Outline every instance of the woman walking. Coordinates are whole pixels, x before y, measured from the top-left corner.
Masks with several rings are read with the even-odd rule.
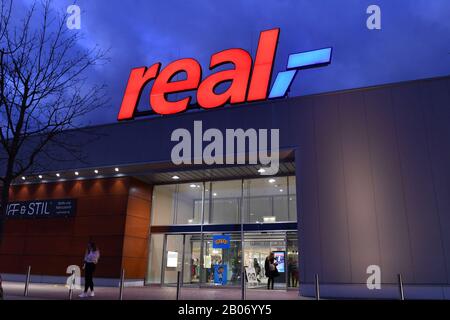
[[[88,244],[84,259],[84,264],[83,268],[85,271],[85,288],[83,293],[78,296],[84,298],[89,296],[94,297],[95,296],[94,289],[93,276],[96,268],[96,264],[97,264],[100,257],[100,253],[95,243],[91,241]],[[90,288],[90,295],[88,295],[88,291]]]

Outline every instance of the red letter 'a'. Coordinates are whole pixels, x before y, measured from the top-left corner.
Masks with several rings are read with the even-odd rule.
[[[134,68],[130,73],[127,85],[122,102],[118,117],[118,120],[128,120],[133,118],[135,110],[144,86],[158,74],[161,63],[157,63],[148,68],[144,67]]]
[[[255,62],[249,89],[247,101],[252,101],[267,99],[267,93],[272,71],[280,28],[277,28],[261,32],[258,45]]]
[[[204,108],[213,108],[221,106],[230,101],[230,103],[240,103],[245,101],[246,91],[248,83],[252,61],[251,57],[247,51],[240,49],[228,49],[214,54],[211,58],[210,69],[226,63],[232,63],[235,65],[235,69],[222,71],[211,75],[204,79],[198,88],[197,97],[197,101],[200,106]],[[214,90],[219,84],[227,81],[231,81],[230,87],[224,92],[220,94],[216,94]]]
[[[155,81],[150,96],[150,103],[154,112],[161,114],[174,114],[186,110],[187,107],[192,97],[187,97],[177,101],[168,101],[167,96],[168,94],[192,90],[196,88],[201,78],[201,68],[199,63],[195,59],[185,58],[173,62],[163,69],[158,77]],[[185,80],[171,81],[175,75],[182,72],[186,72],[186,76]]]

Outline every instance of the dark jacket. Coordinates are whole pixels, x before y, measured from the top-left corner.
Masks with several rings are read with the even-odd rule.
[[[268,277],[272,277],[274,276],[274,272],[270,270],[270,264],[272,264],[274,263],[274,259],[272,258],[266,257],[265,262],[264,269],[265,267],[265,276]]]

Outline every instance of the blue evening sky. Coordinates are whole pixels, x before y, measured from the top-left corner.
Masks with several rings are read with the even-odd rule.
[[[91,70],[89,74],[91,83],[107,83],[110,103],[106,108],[90,115],[86,122],[91,124],[115,121],[130,69],[137,66],[150,65],[159,61],[164,65],[177,58],[192,57],[201,62],[205,75],[211,54],[224,49],[238,47],[248,50],[254,56],[260,30],[280,27],[281,31],[274,73],[284,69],[288,54],[330,46],[334,48],[332,64],[327,67],[301,71],[291,89],[290,96],[295,96],[423,78],[450,75],[450,0],[219,0],[130,0],[81,0],[76,2],[81,8],[81,29],[70,32],[81,32],[83,36],[82,46],[98,45],[103,48],[109,48],[110,63]],[[367,7],[373,3],[381,7],[381,30],[368,30],[366,26]],[[74,0],[58,0],[53,3],[54,10],[63,12]],[[19,0],[18,7],[28,6],[31,0]],[[149,98],[144,94],[141,99],[146,104]]]

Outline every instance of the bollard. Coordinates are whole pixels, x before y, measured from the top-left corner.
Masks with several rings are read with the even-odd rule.
[[[73,298],[73,290],[75,283],[75,270],[72,270],[71,276],[72,282],[69,287],[69,300],[72,300]]]
[[[180,300],[180,288],[181,284],[180,283],[181,275],[181,271],[178,271],[177,274],[177,285],[176,296],[176,300]]]
[[[320,291],[319,282],[319,278],[318,274],[315,274],[315,286],[316,300],[320,300]]]
[[[28,268],[27,272],[25,285],[24,292],[24,296],[26,297],[28,296],[29,286],[31,271],[31,266],[28,266]]]
[[[123,300],[123,291],[124,287],[125,273],[125,269],[122,269],[120,284],[119,299],[119,300]]]
[[[401,274],[398,274],[398,280],[399,290],[400,300],[405,300],[404,293],[403,283]]]
[[[245,272],[246,271],[242,272],[241,279],[241,300],[246,300],[246,296],[245,285],[246,285],[245,280]]]
[[[0,300],[4,300],[4,295],[2,285],[2,278],[0,273]]]

